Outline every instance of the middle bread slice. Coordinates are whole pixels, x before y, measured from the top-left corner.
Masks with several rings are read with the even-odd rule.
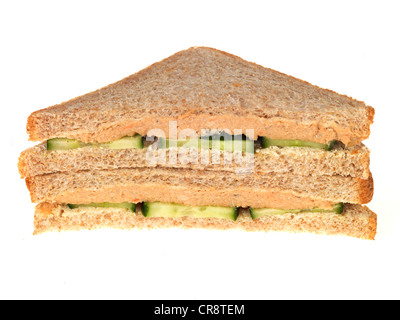
[[[327,208],[338,202],[361,204],[367,203],[371,200],[373,192],[373,181],[371,175],[366,179],[335,175],[303,176],[290,173],[244,174],[237,174],[229,172],[205,171],[186,169],[160,168],[122,168],[113,170],[94,170],[64,173],[56,173],[34,176],[26,179],[27,186],[31,194],[32,202],[37,203],[48,202],[64,204],[77,204],[107,202],[128,202],[157,201],[171,203],[177,203],[194,206],[210,205],[215,206],[228,206],[262,208]]]
[[[122,168],[144,168],[148,167],[204,170],[208,171],[241,173],[245,172],[266,175],[273,173],[278,174],[288,174],[304,176],[340,176],[364,179],[369,179],[370,150],[362,144],[356,146],[335,148],[330,151],[312,148],[274,147],[259,149],[254,153],[236,152],[221,152],[217,150],[201,150],[184,148],[158,149],[154,150],[150,148],[140,149],[127,149],[113,150],[101,148],[87,147],[69,150],[59,150],[49,151],[46,147],[46,142],[26,150],[21,154],[18,165],[20,173],[23,178],[53,173],[86,171],[87,170],[110,170]]]

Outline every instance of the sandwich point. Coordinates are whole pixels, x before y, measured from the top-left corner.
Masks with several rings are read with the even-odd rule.
[[[222,230],[305,232],[333,235],[343,235],[365,239],[374,239],[377,227],[377,215],[365,206],[373,197],[373,180],[369,168],[370,150],[361,142],[368,138],[375,110],[362,102],[250,62],[222,51],[205,47],[195,47],[177,53],[111,85],[51,107],[34,112],[28,117],[27,130],[30,139],[39,143],[21,153],[18,165],[21,177],[25,179],[32,201],[37,204],[34,216],[34,235],[43,232],[106,228],[130,229],[153,228],[202,228]]]

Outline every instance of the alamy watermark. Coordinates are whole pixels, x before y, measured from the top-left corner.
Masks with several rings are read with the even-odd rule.
[[[246,137],[254,137],[254,129],[248,129],[244,132],[240,129],[233,130],[233,132],[228,129],[218,130],[220,129],[202,129],[199,135],[195,130],[189,128],[178,131],[177,125],[177,121],[170,121],[168,136],[162,129],[155,129],[149,130],[146,136],[146,144],[149,144],[146,155],[147,162],[151,165],[166,165],[172,167],[176,165],[183,165],[220,166],[229,166],[234,169],[237,174],[248,174],[254,172],[254,155],[255,151],[254,141]]]

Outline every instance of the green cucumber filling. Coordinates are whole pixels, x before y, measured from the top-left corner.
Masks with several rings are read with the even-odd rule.
[[[243,136],[235,136],[223,134],[219,134],[217,135],[207,136],[198,138],[178,139],[174,139],[158,138],[158,144],[159,148],[186,148],[209,149],[232,152],[237,151],[241,152],[254,153],[255,145],[254,141]]]
[[[274,146],[283,147],[306,147],[327,150],[331,150],[337,141],[334,140],[327,144],[324,144],[310,141],[296,140],[270,139],[266,137],[261,137],[256,141],[249,139],[244,135],[229,135],[223,132],[222,133],[198,138],[179,139],[157,138],[157,146],[162,149],[169,148],[185,148],[208,149],[233,152],[237,151],[249,153],[254,153],[255,149],[266,148]],[[143,137],[136,133],[134,136],[122,138],[114,141],[103,143],[85,143],[76,139],[60,138],[51,139],[47,141],[47,150],[65,150],[76,149],[86,147],[95,147],[109,149],[142,149],[152,144],[147,141],[147,137]]]
[[[137,204],[128,202],[118,203],[102,202],[104,203],[100,203],[80,204],[68,204],[69,209],[86,208],[96,207],[105,208],[118,208],[127,209],[133,212],[137,211],[136,210],[136,205]]]
[[[176,218],[186,217],[199,218],[214,218],[227,219],[235,222],[238,216],[239,208],[237,207],[200,206],[189,206],[180,204],[156,202],[143,202],[141,205],[141,212],[144,217],[149,218],[155,217]],[[311,209],[285,209],[263,208],[258,209],[250,208],[250,213],[253,220],[266,216],[275,215],[281,215],[290,213],[295,214],[306,212],[330,213],[341,214],[343,213],[343,203],[338,203],[330,209],[313,208]],[[128,202],[116,203],[102,202],[104,203],[76,204],[68,204],[69,209],[97,207],[104,208],[118,208],[127,209],[133,212],[136,212],[136,204]]]
[[[306,212],[332,213],[341,214],[343,213],[343,203],[338,203],[331,208],[333,209],[323,209],[319,208],[305,209],[282,209],[266,208],[262,208],[258,209],[250,208],[250,213],[253,220],[264,216],[275,215],[281,215],[285,214],[292,213],[296,214]]]
[[[85,143],[75,139],[59,138],[51,139],[47,141],[47,150],[67,150],[80,148],[85,147],[95,147],[109,149],[143,149],[143,143],[142,136],[138,134],[133,135],[135,136],[129,137],[124,137],[120,139],[111,142],[101,143]]]
[[[205,218],[216,218],[227,219],[235,221],[238,215],[238,208],[236,207],[199,206],[190,206],[178,204],[155,202],[143,202],[141,206],[141,213],[146,217],[159,217],[178,218],[182,217]],[[136,204],[128,202],[118,203],[113,203],[106,202],[102,203],[78,204],[67,204],[70,209],[97,207],[106,208],[121,208],[128,209],[131,211],[136,212]]]
[[[205,218],[218,218],[231,220],[236,221],[238,214],[238,207],[227,207],[205,206],[190,206],[178,204],[165,203],[157,202],[143,202],[141,211],[143,215],[148,218],[151,217],[159,217],[178,218],[182,217]]]

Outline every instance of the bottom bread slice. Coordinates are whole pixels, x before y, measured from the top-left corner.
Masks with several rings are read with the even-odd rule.
[[[318,234],[342,235],[371,240],[375,238],[377,227],[377,215],[365,206],[354,204],[345,204],[343,214],[310,212],[295,213],[289,213],[281,215],[269,215],[253,220],[248,210],[241,208],[236,221],[214,218],[194,218],[190,217],[172,218],[155,217],[147,218],[142,215],[139,208],[138,212],[132,212],[126,209],[110,208],[83,208],[71,209],[66,205],[43,203],[36,206],[34,221],[34,235],[49,231],[89,230],[104,228],[130,229],[134,228],[141,229],[168,228],[173,227],[185,229],[192,228],[200,228],[222,230],[232,229],[250,231],[262,231],[306,232]]]

